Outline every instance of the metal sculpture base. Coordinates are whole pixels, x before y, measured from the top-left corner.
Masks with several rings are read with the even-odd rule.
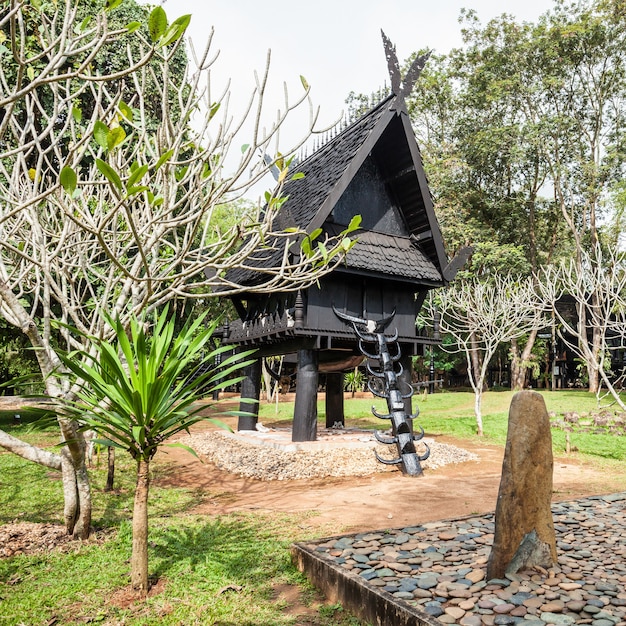
[[[378,461],[385,464],[399,464],[404,475],[419,476],[424,473],[420,463],[429,457],[430,449],[426,445],[426,452],[421,456],[417,453],[414,442],[422,439],[424,435],[423,428],[418,436],[413,434],[411,426],[412,420],[416,418],[419,412],[407,414],[404,400],[413,396],[413,387],[399,380],[403,373],[402,365],[398,363],[401,358],[397,329],[392,337],[387,337],[384,332],[395,316],[395,308],[392,315],[377,322],[343,314],[333,306],[333,311],[338,318],[351,326],[359,339],[359,350],[368,360],[367,369],[369,374],[368,389],[377,397],[385,398],[387,402],[388,414],[382,415],[372,406],[372,413],[380,419],[390,420],[392,428],[392,437],[386,437],[378,431],[375,434],[377,440],[382,443],[397,446],[399,456],[395,459],[383,459],[376,453]],[[408,387],[407,392],[403,394],[400,388],[401,383]],[[375,353],[365,347],[369,344],[375,346]],[[394,355],[389,352],[389,345],[395,346]],[[396,362],[400,369],[396,373],[395,368]]]

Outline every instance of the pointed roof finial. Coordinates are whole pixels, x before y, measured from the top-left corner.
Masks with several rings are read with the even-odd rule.
[[[396,48],[381,29],[381,34],[385,51],[391,83],[392,91],[395,94],[400,94],[401,86],[401,76],[400,69],[396,52]]]
[[[423,55],[416,57],[407,72],[406,76],[402,79],[400,68],[396,52],[396,48],[381,29],[381,33],[389,70],[391,85],[391,90],[393,94],[405,97],[409,95],[414,85],[422,71],[432,51],[430,51]]]
[[[432,52],[432,50],[420,56],[417,56],[412,63],[404,78],[402,88],[402,92],[404,96],[408,96],[424,68],[426,63]]]

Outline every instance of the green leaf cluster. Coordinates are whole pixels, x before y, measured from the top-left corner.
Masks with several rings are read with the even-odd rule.
[[[148,20],[148,29],[152,42],[159,48],[169,45],[177,41],[185,32],[190,22],[191,15],[187,14],[176,19],[169,25],[164,9],[160,6],[156,6],[150,13]]]
[[[321,228],[315,229],[304,237],[301,243],[301,250],[304,256],[313,261],[316,255],[320,254],[320,258],[313,262],[314,267],[318,267],[329,264],[338,254],[346,254],[356,243],[356,239],[349,236],[360,228],[362,219],[360,215],[354,215],[349,224],[339,235],[339,245],[329,251],[326,245],[320,238],[323,233]]]
[[[148,332],[146,321],[133,317],[127,330],[118,319],[107,318],[116,339],[111,343],[97,337],[90,337],[91,349],[62,354],[61,359],[79,386],[78,400],[66,406],[66,410],[88,428],[94,429],[102,438],[99,442],[128,451],[134,459],[149,461],[166,440],[203,419],[194,403],[206,394],[236,383],[240,379],[231,377],[235,371],[248,363],[243,360],[251,353],[241,353],[230,356],[223,360],[219,369],[215,365],[216,357],[227,351],[229,347],[220,347],[204,353],[218,322],[205,326],[205,314],[187,322],[175,335],[175,318],[170,316],[167,308],[156,317],[152,333]],[[193,366],[202,353],[204,358],[201,364]],[[202,364],[210,364],[203,370]]]

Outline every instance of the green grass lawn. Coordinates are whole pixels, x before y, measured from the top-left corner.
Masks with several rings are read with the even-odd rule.
[[[144,624],[173,625],[212,624],[224,626],[295,625],[297,620],[282,610],[284,606],[276,602],[274,590],[277,586],[298,585],[310,602],[320,599],[290,562],[288,545],[297,538],[293,533],[298,527],[298,518],[284,515],[271,516],[247,514],[210,518],[187,515],[153,519],[150,534],[150,572],[157,578],[165,591],[138,603],[127,605],[121,592],[129,582],[128,559],[131,549],[130,523],[124,521],[108,540],[100,544],[85,544],[71,550],[69,554],[61,552],[0,559],[0,623],[4,625],[62,624],[66,625],[90,623],[137,625]],[[343,613],[339,607],[326,607],[316,615],[317,624],[328,626],[332,624],[356,625],[360,623]]]
[[[0,624],[8,626],[51,624],[191,625],[195,624],[220,626],[296,625],[301,622],[276,601],[276,589],[286,587],[298,589],[305,603],[320,603],[320,598],[290,562],[289,547],[292,542],[309,538],[303,529],[308,514],[234,514],[215,517],[191,515],[188,510],[202,498],[210,495],[173,487],[161,487],[156,480],[151,489],[150,571],[162,584],[161,592],[136,605],[121,601],[129,581],[130,531],[134,468],[120,453],[117,460],[116,489],[111,493],[104,493],[105,466],[91,468],[93,489],[95,541],[72,546],[69,550],[0,559]],[[15,522],[61,522],[63,505],[59,473],[28,463],[7,452],[0,452],[0,525]],[[420,414],[417,421],[429,434],[476,440],[472,393],[460,392],[416,397]],[[624,437],[573,431],[569,439],[585,459],[598,459],[608,471],[626,457]],[[13,413],[0,413],[0,428],[33,443],[53,447],[59,437],[53,425],[38,422],[36,412],[21,412],[20,424],[15,423]],[[485,442],[504,445],[511,392],[486,392],[483,404]],[[564,411],[575,411],[584,417],[597,410],[595,397],[582,391],[544,392],[548,410],[561,417]],[[384,411],[384,402],[370,399],[346,399],[347,425],[365,428],[386,428],[388,424],[372,416],[371,404]],[[308,619],[317,626],[358,626],[362,623],[343,612],[339,606],[322,602]],[[289,424],[293,414],[293,403],[280,402],[278,406],[261,404],[260,420],[266,424]],[[564,450],[565,431],[553,429],[553,445],[558,454]],[[318,407],[321,426],[325,421],[323,401]],[[166,471],[164,465],[154,464],[156,474]]]
[[[428,435],[443,435],[464,439],[478,440],[474,412],[474,394],[469,392],[444,392],[425,396],[419,395],[414,396],[413,409],[419,408],[419,416],[414,422],[423,428]],[[488,391],[483,394],[482,411],[483,415],[484,441],[504,446],[506,439],[508,413],[513,391]],[[606,434],[588,434],[575,427],[570,436],[571,445],[575,446],[580,454],[626,461],[626,437]],[[574,411],[583,416],[599,411],[595,395],[578,390],[542,391],[548,412],[556,415],[555,421],[567,411]],[[345,398],[345,413],[348,426],[377,429],[386,429],[389,424],[371,415],[371,407],[375,405],[379,412],[386,413],[385,401],[380,399]],[[260,419],[264,424],[278,423],[291,421],[293,414],[293,403],[279,401],[278,405],[261,404]],[[565,449],[565,431],[552,428],[554,453],[562,453]],[[321,400],[318,404],[318,422],[322,428],[325,423],[325,404]]]
[[[0,559],[0,625],[7,626],[57,624],[66,626],[90,623],[133,626],[145,625],[296,626],[299,622],[276,597],[276,589],[295,587],[305,605],[313,605],[310,624],[320,626],[360,626],[361,622],[344,612],[340,606],[327,603],[291,563],[289,548],[294,541],[308,538],[302,529],[309,514],[305,513],[295,515],[233,514],[214,517],[191,515],[188,510],[209,494],[173,487],[161,487],[155,479],[150,491],[150,571],[163,590],[143,602],[127,603],[125,591],[129,583],[129,567],[134,469],[130,460],[117,453],[115,491],[105,494],[106,461],[90,470],[92,481],[94,541],[74,544],[67,550]],[[62,524],[63,499],[59,473],[23,460],[7,452],[0,451],[0,525],[19,522]],[[20,424],[16,423],[13,412],[0,412],[0,427],[23,440],[52,448],[58,440],[58,432],[49,422],[40,422],[37,411],[20,411]],[[153,465],[153,479],[167,468],[156,461]]]

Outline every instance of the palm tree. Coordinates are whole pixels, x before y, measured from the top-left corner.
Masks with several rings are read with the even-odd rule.
[[[228,377],[249,362],[242,362],[251,352],[232,355],[216,366],[206,367],[207,362],[216,363],[215,357],[229,348],[223,346],[210,351],[199,366],[193,366],[205,349],[218,322],[203,326],[204,315],[186,324],[175,337],[175,319],[165,309],[156,319],[152,333],[148,335],[147,324],[133,317],[128,330],[118,319],[106,319],[116,334],[113,343],[91,336],[91,352],[77,351],[61,356],[78,385],[77,399],[63,408],[82,423],[82,428],[95,430],[101,438],[97,442],[127,451],[137,463],[132,529],[131,582],[133,588],[145,595],[148,589],[148,503],[150,462],[160,447],[173,436],[205,418],[199,414],[200,407],[192,405],[199,399],[240,380]],[[222,421],[210,419],[223,426]]]

